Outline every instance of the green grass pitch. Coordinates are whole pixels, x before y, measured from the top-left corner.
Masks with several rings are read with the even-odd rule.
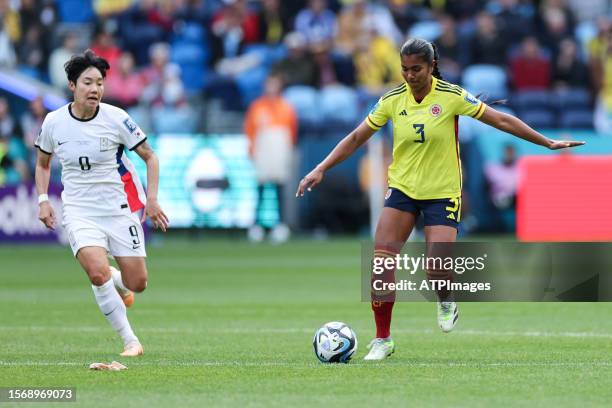
[[[612,303],[509,303],[461,304],[459,324],[454,332],[445,335],[437,329],[434,303],[404,303],[396,304],[392,331],[398,350],[387,362],[366,364],[362,359],[375,330],[369,304],[360,302],[360,247],[357,239],[326,242],[297,241],[283,246],[252,245],[238,241],[204,241],[169,240],[162,246],[148,248],[149,286],[129,312],[131,322],[147,353],[137,360],[118,357],[123,346],[97,308],[87,278],[66,247],[0,247],[0,386],[77,387],[77,403],[52,406],[180,407],[184,406],[243,407],[328,406],[346,407],[397,406],[505,406],[609,406],[612,396]],[[358,335],[359,351],[348,365],[323,365],[313,355],[311,341],[315,329],[330,319],[349,323]],[[95,372],[87,369],[91,362],[123,361],[130,369],[122,372]],[[43,405],[20,403],[18,407]]]

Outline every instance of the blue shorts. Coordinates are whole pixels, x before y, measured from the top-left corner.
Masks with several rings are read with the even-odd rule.
[[[422,212],[425,226],[444,225],[450,226],[458,229],[461,213],[461,197],[452,198],[421,200],[413,199],[397,189],[390,187],[386,194],[384,207],[393,208],[402,211],[414,213],[418,217]]]

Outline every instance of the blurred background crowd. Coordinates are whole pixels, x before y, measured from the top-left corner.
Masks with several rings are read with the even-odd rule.
[[[106,80],[105,101],[125,108],[147,133],[242,134],[248,139],[259,186],[269,182],[281,189],[319,161],[332,146],[362,119],[379,95],[402,82],[398,48],[410,36],[435,41],[440,51],[440,70],[444,78],[490,99],[507,99],[504,108],[538,129],[585,130],[606,138],[612,125],[612,6],[608,0],[203,0],[0,0],[0,186],[32,181],[34,158],[33,142],[48,110],[57,107],[43,96],[46,92],[69,99],[63,65],[70,56],[89,47],[112,64]],[[460,132],[465,180],[465,230],[512,231],[517,159],[521,152],[514,143],[501,143],[493,156],[477,142],[487,130],[463,119]],[[370,184],[368,158],[362,153],[322,185],[318,195],[305,203],[297,227],[345,232],[358,231],[368,222],[366,194]],[[387,130],[383,154],[388,162],[391,143]],[[290,161],[295,150],[300,164],[292,167]]]

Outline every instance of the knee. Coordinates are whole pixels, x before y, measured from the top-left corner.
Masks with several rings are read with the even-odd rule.
[[[101,286],[105,284],[111,277],[107,267],[99,266],[101,267],[93,267],[88,271],[88,275],[91,283],[96,286]]]
[[[127,288],[134,292],[139,293],[143,292],[146,289],[147,285],[147,279],[145,278],[140,278],[132,280],[130,282],[126,284]]]

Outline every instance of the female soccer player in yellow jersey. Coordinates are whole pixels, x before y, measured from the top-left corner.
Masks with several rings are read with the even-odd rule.
[[[582,145],[584,142],[550,140],[514,116],[496,111],[460,87],[445,81],[441,78],[437,65],[439,57],[434,44],[421,39],[410,39],[400,49],[402,76],[406,82],[383,95],[362,123],[342,140],[323,161],[301,180],[296,195],[301,196],[322,181],[325,172],[348,157],[391,119],[393,124],[393,160],[388,169],[388,181],[389,187],[375,233],[375,246],[374,257],[395,257],[413,230],[418,214],[423,213],[428,256],[434,242],[455,242],[460,219],[462,178],[457,128],[459,115],[466,115],[525,140],[554,150]],[[390,336],[391,315],[395,298],[394,294],[383,301],[372,298],[372,306],[376,327],[376,337],[370,344],[365,360],[382,360],[394,352],[394,343]],[[452,330],[458,318],[458,309],[449,291],[438,291],[438,324],[445,333]],[[446,271],[427,270],[428,279],[452,278]]]

